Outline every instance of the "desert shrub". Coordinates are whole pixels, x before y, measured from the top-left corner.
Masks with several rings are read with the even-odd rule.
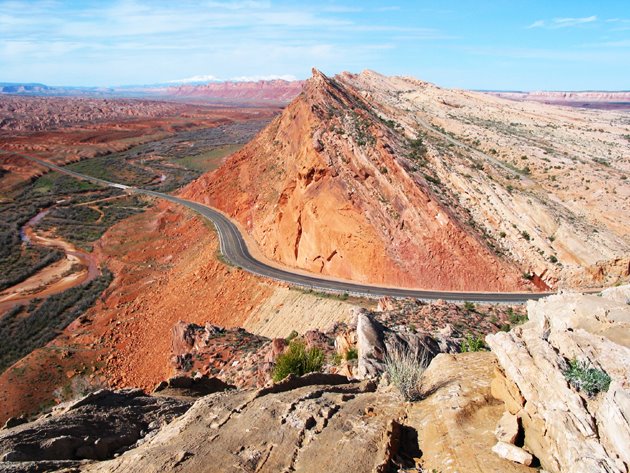
[[[528,321],[528,317],[527,314],[521,314],[515,313],[513,309],[508,307],[507,314],[511,325],[518,325],[524,323]]]
[[[569,384],[579,391],[585,391],[589,397],[601,392],[604,392],[608,390],[611,380],[610,376],[603,371],[592,367],[588,362],[574,359],[568,362],[568,367],[563,373]]]
[[[420,385],[422,376],[429,363],[429,359],[426,352],[416,353],[397,345],[396,347],[388,352],[385,358],[385,369],[392,384],[397,387],[403,397],[407,401],[411,401],[418,400],[421,396]]]
[[[475,305],[474,303],[469,301],[465,301],[464,304],[464,309],[469,312],[474,311],[475,307]]]
[[[275,382],[279,382],[285,378],[290,374],[301,376],[307,373],[321,371],[324,361],[324,355],[323,351],[316,347],[308,349],[303,342],[295,340],[290,343],[286,352],[278,356],[272,377]]]
[[[345,359],[349,361],[350,360],[354,360],[358,359],[358,350],[354,348],[351,348],[347,350],[345,354]]]
[[[468,334],[462,342],[460,346],[461,352],[474,352],[485,351],[486,349],[485,343],[482,337],[478,337],[471,334]]]
[[[341,363],[343,359],[342,355],[338,353],[335,353],[331,355],[330,362],[335,366],[339,366]]]
[[[410,152],[408,156],[410,159],[417,160],[424,160],[427,152],[426,144],[425,146],[422,135],[418,135],[416,139],[409,141],[409,146]]]

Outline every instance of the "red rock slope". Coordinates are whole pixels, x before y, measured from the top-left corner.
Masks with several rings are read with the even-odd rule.
[[[409,149],[406,140],[379,118],[374,108],[340,76],[331,79],[314,70],[301,95],[292,102],[276,120],[217,171],[203,176],[183,190],[185,196],[218,207],[239,221],[254,238],[266,256],[286,265],[332,276],[368,282],[424,288],[465,290],[522,290],[521,272],[491,252],[478,235],[438,199],[425,176],[410,171]]]

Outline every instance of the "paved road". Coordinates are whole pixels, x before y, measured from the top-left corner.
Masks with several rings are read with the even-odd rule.
[[[257,275],[316,290],[353,294],[372,297],[389,296],[400,298],[413,298],[431,300],[469,301],[491,303],[523,303],[530,299],[538,299],[550,293],[497,293],[438,291],[383,287],[345,281],[328,280],[314,275],[302,274],[270,266],[256,259],[251,255],[239,230],[226,216],[214,209],[199,203],[183,199],[167,194],[123,185],[81,174],[36,158],[22,155],[27,159],[60,172],[82,179],[108,186],[124,189],[130,192],[148,195],[167,200],[189,208],[213,222],[219,236],[221,252],[230,263]]]

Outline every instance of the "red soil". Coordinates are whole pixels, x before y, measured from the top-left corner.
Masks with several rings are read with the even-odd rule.
[[[34,412],[54,399],[58,400],[77,394],[76,390],[86,384],[119,387],[139,387],[149,390],[174,372],[170,361],[172,328],[180,320],[201,324],[208,322],[227,327],[236,327],[243,323],[250,311],[271,294],[273,287],[240,270],[231,268],[216,260],[217,240],[206,224],[189,212],[171,204],[159,203],[155,208],[121,222],[110,229],[95,247],[94,254],[100,263],[110,268],[116,274],[113,283],[96,305],[66,329],[57,339],[26,357],[0,375],[0,424],[9,417],[25,412]]]

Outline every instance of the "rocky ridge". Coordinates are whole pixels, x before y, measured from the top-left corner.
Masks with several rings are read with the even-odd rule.
[[[518,268],[495,254],[436,194],[430,176],[412,172],[407,140],[388,126],[380,117],[373,104],[341,77],[331,79],[315,70],[300,96],[289,105],[280,116],[243,149],[231,157],[222,168],[195,181],[183,192],[184,196],[218,207],[237,219],[258,244],[263,256],[286,265],[324,274],[359,281],[439,289],[502,290],[524,289],[527,285]]]
[[[415,79],[383,76],[371,71],[327,77],[316,70],[302,92],[272,124],[218,170],[195,181],[182,195],[220,208],[240,222],[268,259],[313,272],[361,281],[437,289],[514,290],[532,287],[524,276],[540,288],[600,286],[628,280],[630,276],[628,213],[629,186],[623,184],[630,167],[623,115],[613,112],[568,110],[539,104],[519,103],[473,92],[443,89]]]

